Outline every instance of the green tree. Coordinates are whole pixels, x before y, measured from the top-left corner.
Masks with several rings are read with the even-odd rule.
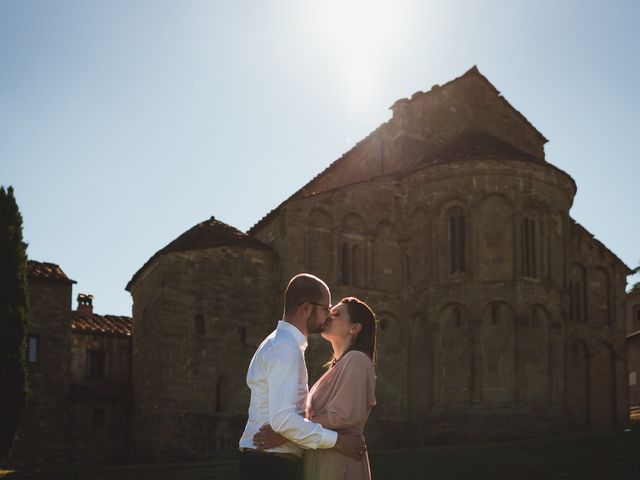
[[[6,190],[0,186],[0,392],[0,465],[4,465],[8,458],[17,428],[19,415],[25,402],[28,388],[25,355],[26,346],[28,298],[26,275],[27,262],[26,251],[27,245],[23,242],[22,229],[22,218],[11,186]]]

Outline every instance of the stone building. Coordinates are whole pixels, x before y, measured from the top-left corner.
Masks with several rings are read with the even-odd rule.
[[[209,457],[217,451],[236,448],[248,402],[245,371],[255,347],[280,317],[282,290],[291,276],[302,271],[316,273],[330,284],[335,302],[343,295],[355,295],[369,302],[380,319],[377,403],[368,426],[369,444],[374,447],[535,435],[589,426],[623,424],[628,419],[628,388],[625,349],[624,301],[628,266],[568,214],[577,188],[571,176],[544,160],[546,138],[474,67],[456,80],[394,103],[391,118],[257,223],[245,234],[212,218],[192,228],[156,254],[135,274],[127,287],[133,298],[133,458],[148,461]],[[328,354],[325,344],[312,339],[308,360],[311,378],[317,377]]]
[[[208,458],[216,452],[236,452],[238,436],[244,426],[248,406],[244,374],[255,348],[273,325],[276,312],[280,274],[275,250],[254,238],[212,218],[189,230],[154,255],[134,276],[127,286],[134,299],[133,310],[133,457],[136,462],[191,460]]]
[[[70,364],[71,298],[73,281],[55,264],[29,261],[27,272],[29,299],[29,322],[27,351],[29,383],[31,393],[21,415],[19,426],[11,454],[11,464],[18,466],[28,465],[68,463],[70,454],[70,442],[66,415],[60,413],[66,409],[70,379]]]
[[[629,384],[629,394],[630,416],[632,422],[636,423],[640,423],[640,283],[636,283],[631,291],[627,293],[626,312],[626,337],[628,366]]]
[[[59,266],[51,263],[29,261],[27,274],[29,295],[28,366],[31,393],[21,416],[17,437],[11,455],[10,464],[16,467],[75,463],[94,464],[124,463],[128,462],[131,376],[131,317],[93,314],[91,295],[79,295],[77,311],[72,311],[71,302],[73,280],[69,279]]]

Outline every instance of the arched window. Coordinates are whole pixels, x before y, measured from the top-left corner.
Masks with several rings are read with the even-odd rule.
[[[521,244],[521,269],[524,276],[532,278],[540,278],[540,272],[539,264],[541,257],[540,222],[530,216],[525,216],[522,220],[520,236]]]
[[[461,207],[453,207],[448,211],[449,229],[450,272],[452,274],[462,273],[466,271],[466,222],[464,212]]]

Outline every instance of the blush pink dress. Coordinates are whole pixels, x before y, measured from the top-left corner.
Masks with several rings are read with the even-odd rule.
[[[329,422],[324,426],[332,430],[343,432],[348,431],[362,434],[367,419],[372,408],[376,403],[375,396],[375,373],[371,360],[365,353],[358,351],[349,351],[315,383],[308,394],[306,406],[306,417],[312,420],[314,416],[326,414]],[[341,479],[358,480],[369,480],[371,477],[368,456],[366,452],[361,460],[356,460],[346,456],[334,449],[305,450],[303,462],[303,480],[337,480]]]

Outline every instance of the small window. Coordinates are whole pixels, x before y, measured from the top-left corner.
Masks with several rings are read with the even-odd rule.
[[[28,363],[37,363],[38,359],[38,336],[28,336],[27,345],[27,359]]]
[[[636,305],[635,308],[635,321],[637,326],[640,326],[640,305]]]
[[[195,317],[195,325],[196,333],[200,335],[204,335],[205,333],[205,326],[204,315],[200,314],[196,314]]]
[[[629,372],[629,386],[635,386],[637,382],[636,370],[632,372]]]
[[[103,428],[105,425],[105,408],[92,408],[92,428],[95,429]]]
[[[105,375],[105,352],[97,350],[87,350],[86,355],[86,377],[90,379],[104,379]]]
[[[538,239],[539,233],[539,225],[534,219],[525,217],[523,220],[521,227],[521,245],[522,249],[521,254],[521,259],[523,274],[528,277],[534,278],[538,278],[538,260],[540,256],[539,251],[539,243]]]
[[[466,229],[464,213],[460,207],[454,207],[449,212],[449,242],[450,264],[450,273],[454,274],[466,272]]]

